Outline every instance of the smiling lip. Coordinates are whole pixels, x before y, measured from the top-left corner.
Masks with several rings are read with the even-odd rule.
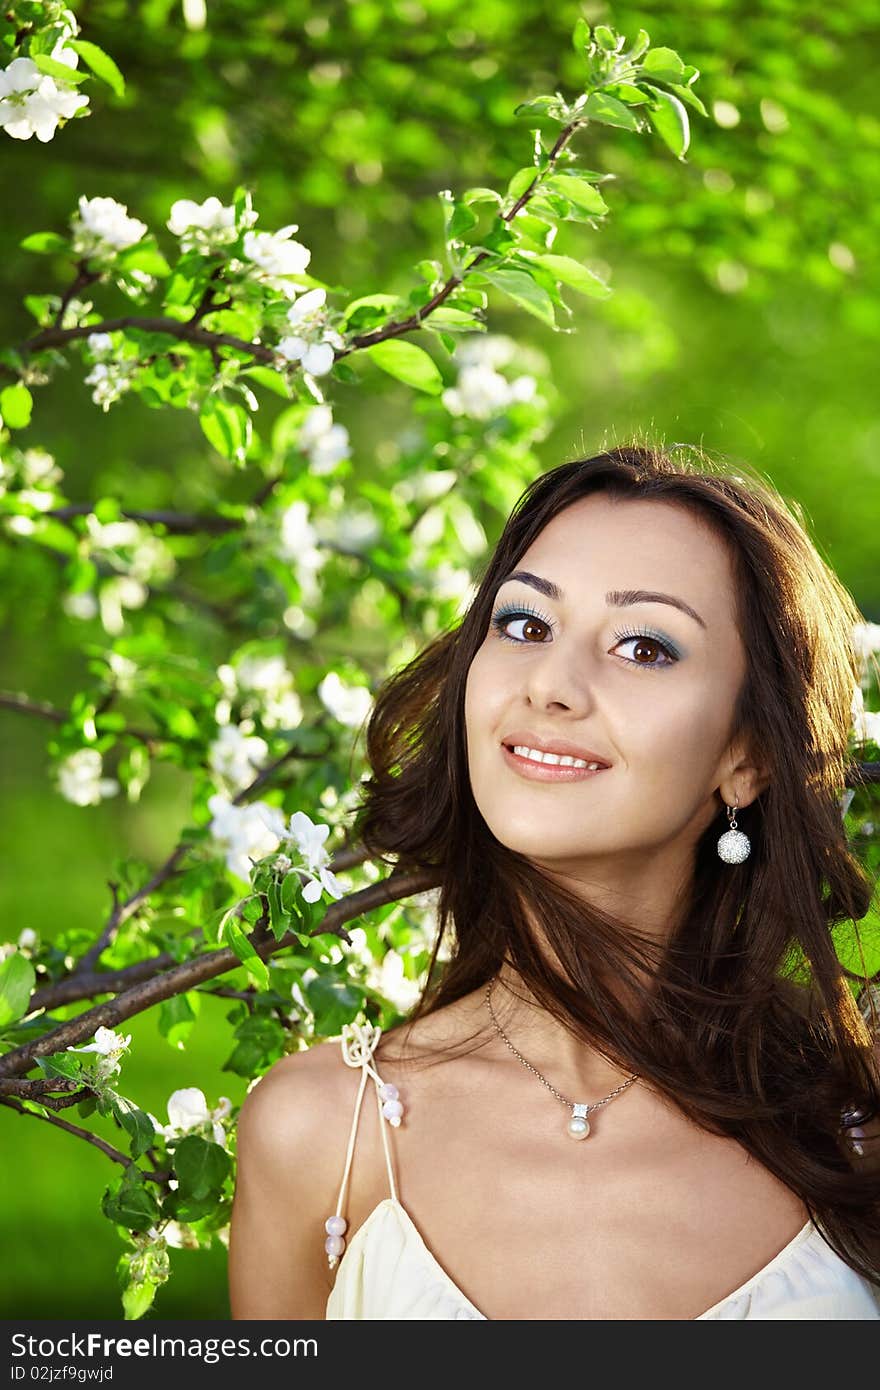
[[[516,772],[527,779],[549,782],[554,781],[579,781],[599,775],[603,771],[610,769],[605,766],[601,766],[593,770],[567,765],[540,763],[521,756],[513,752],[512,748],[502,745],[502,752],[505,759]]]
[[[511,750],[516,746],[524,746],[534,751],[557,754],[561,756],[571,756],[583,760],[587,763],[596,762],[600,764],[600,769],[610,766],[607,760],[600,755],[563,739],[551,740],[545,739],[531,731],[523,730],[516,730],[504,737],[501,743]]]

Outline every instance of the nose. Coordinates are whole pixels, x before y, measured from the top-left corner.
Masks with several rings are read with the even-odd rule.
[[[575,711],[579,714],[589,712],[594,703],[594,694],[589,676],[589,658],[583,651],[576,653],[566,649],[562,641],[548,645],[538,660],[528,663],[525,692],[528,703],[539,709],[558,707]]]

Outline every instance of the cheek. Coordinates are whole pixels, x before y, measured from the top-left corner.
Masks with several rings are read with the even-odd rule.
[[[481,736],[493,725],[494,703],[503,698],[503,693],[492,671],[492,654],[484,646],[478,650],[469,669],[465,690],[464,706],[466,730],[469,742],[474,736]]]

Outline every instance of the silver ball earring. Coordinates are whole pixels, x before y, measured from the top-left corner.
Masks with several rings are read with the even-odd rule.
[[[749,855],[751,847],[749,837],[743,832],[737,829],[735,814],[739,803],[735,803],[732,809],[729,805],[726,809],[730,827],[726,832],[721,835],[717,843],[717,851],[720,858],[728,864],[741,864]]]

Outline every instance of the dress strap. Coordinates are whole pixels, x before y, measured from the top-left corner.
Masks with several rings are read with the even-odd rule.
[[[400,1125],[403,1109],[395,1085],[383,1081],[373,1064],[372,1059],[383,1029],[368,1022],[364,1024],[352,1023],[344,1025],[342,1031],[342,1051],[345,1064],[353,1068],[361,1067],[361,1075],[349,1137],[344,1169],[335,1212],[325,1223],[326,1236],[325,1245],[330,1270],[335,1267],[345,1248],[344,1234],[348,1224],[342,1212],[349,1180],[362,1102],[369,1078],[373,1078],[391,1197],[397,1201],[397,1189],[385,1122],[396,1128]]]

